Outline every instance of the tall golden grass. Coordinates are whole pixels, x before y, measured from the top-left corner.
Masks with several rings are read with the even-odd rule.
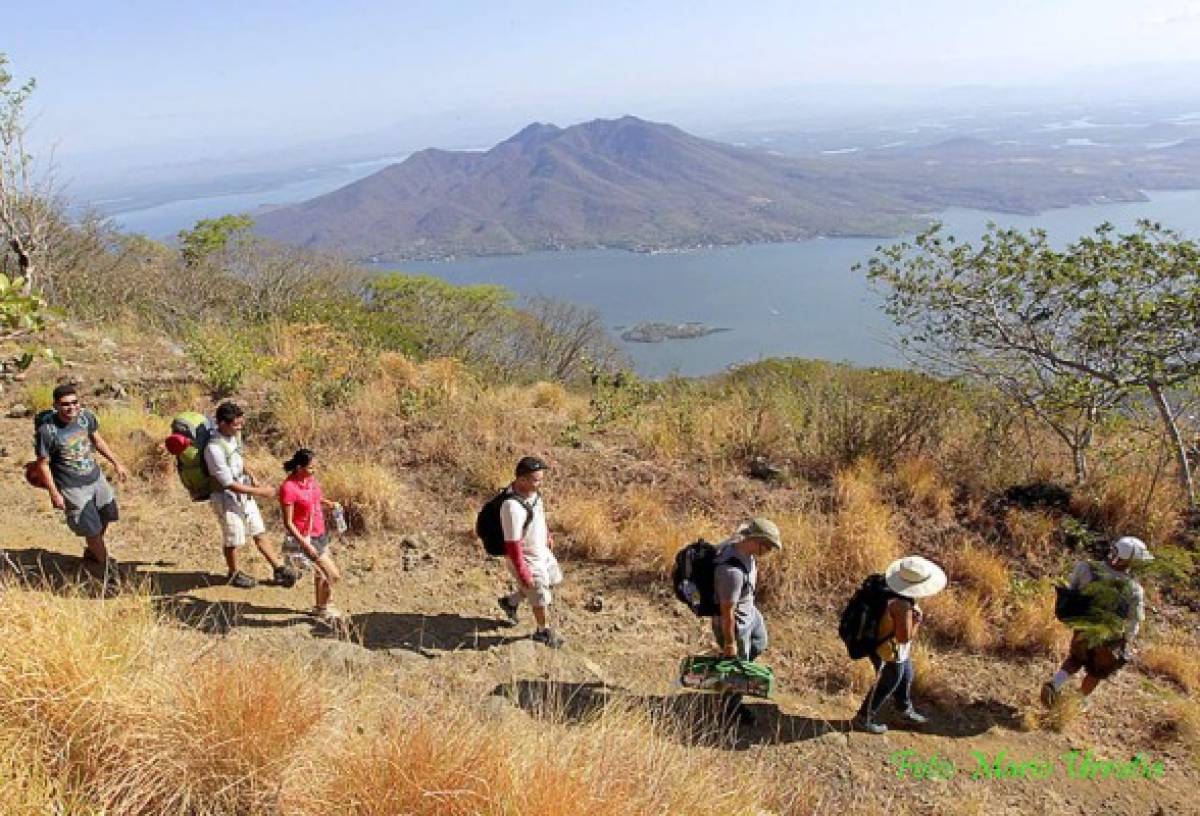
[[[577,727],[527,717],[512,708],[498,724],[492,711],[434,696],[399,700],[370,678],[355,679],[277,652],[264,657],[234,643],[209,641],[163,624],[148,597],[132,590],[109,602],[36,593],[11,585],[0,597],[5,624],[0,634],[0,748],[0,789],[6,814],[62,813],[173,816],[353,814],[615,814],[714,812],[751,815],[788,798],[770,784],[767,770],[748,762],[729,767],[671,734],[672,724],[631,708],[617,708]]]

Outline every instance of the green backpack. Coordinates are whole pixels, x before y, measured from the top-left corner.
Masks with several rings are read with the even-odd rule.
[[[769,667],[754,662],[718,656],[703,655],[683,658],[680,668],[680,682],[685,687],[711,691],[737,693],[758,697],[769,698],[774,691],[774,673]]]
[[[188,491],[193,501],[203,501],[209,499],[212,494],[220,491],[221,487],[207,470],[204,454],[205,448],[210,444],[220,444],[229,448],[221,439],[212,420],[197,412],[184,412],[175,417],[171,424],[172,436],[184,436],[190,443],[175,455],[177,472],[181,482]],[[233,453],[238,448],[234,447],[226,452]]]

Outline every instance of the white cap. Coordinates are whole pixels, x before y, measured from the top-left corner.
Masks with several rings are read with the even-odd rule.
[[[1149,551],[1147,546],[1141,539],[1130,536],[1125,536],[1114,542],[1113,549],[1118,559],[1130,561],[1150,561],[1154,558]]]

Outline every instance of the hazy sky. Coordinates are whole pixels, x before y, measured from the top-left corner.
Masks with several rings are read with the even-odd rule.
[[[510,108],[634,113],[651,102],[747,89],[827,82],[939,84],[950,83],[1047,83],[1074,72],[1138,62],[1192,60],[1200,40],[1200,3],[1195,0],[1007,0],[1003,3],[956,0],[887,0],[712,2],[705,0],[583,3],[567,0],[402,2],[241,0],[230,2],[0,0],[1,45],[18,77],[36,76],[37,135],[57,142],[59,155],[156,146],[217,151],[292,143],[388,127],[411,117],[458,110]]]

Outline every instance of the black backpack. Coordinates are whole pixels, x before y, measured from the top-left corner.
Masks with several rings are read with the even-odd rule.
[[[850,658],[856,660],[866,657],[878,647],[882,640],[878,636],[879,626],[889,601],[896,595],[889,588],[883,575],[877,573],[867,577],[850,599],[841,616],[838,633],[840,638],[846,646]]]
[[[671,579],[675,596],[698,617],[711,617],[719,614],[720,609],[715,590],[715,571],[718,548],[704,539],[700,539],[684,547],[676,553]],[[734,559],[728,562],[745,571],[745,567],[739,560]]]
[[[526,511],[526,519],[522,528],[522,539],[528,530],[534,516],[533,510],[534,504],[523,501],[509,486],[501,490],[485,503],[478,513],[475,526],[475,534],[482,541],[486,554],[496,557],[505,555],[505,540],[501,518],[501,507],[509,498],[517,500]]]

